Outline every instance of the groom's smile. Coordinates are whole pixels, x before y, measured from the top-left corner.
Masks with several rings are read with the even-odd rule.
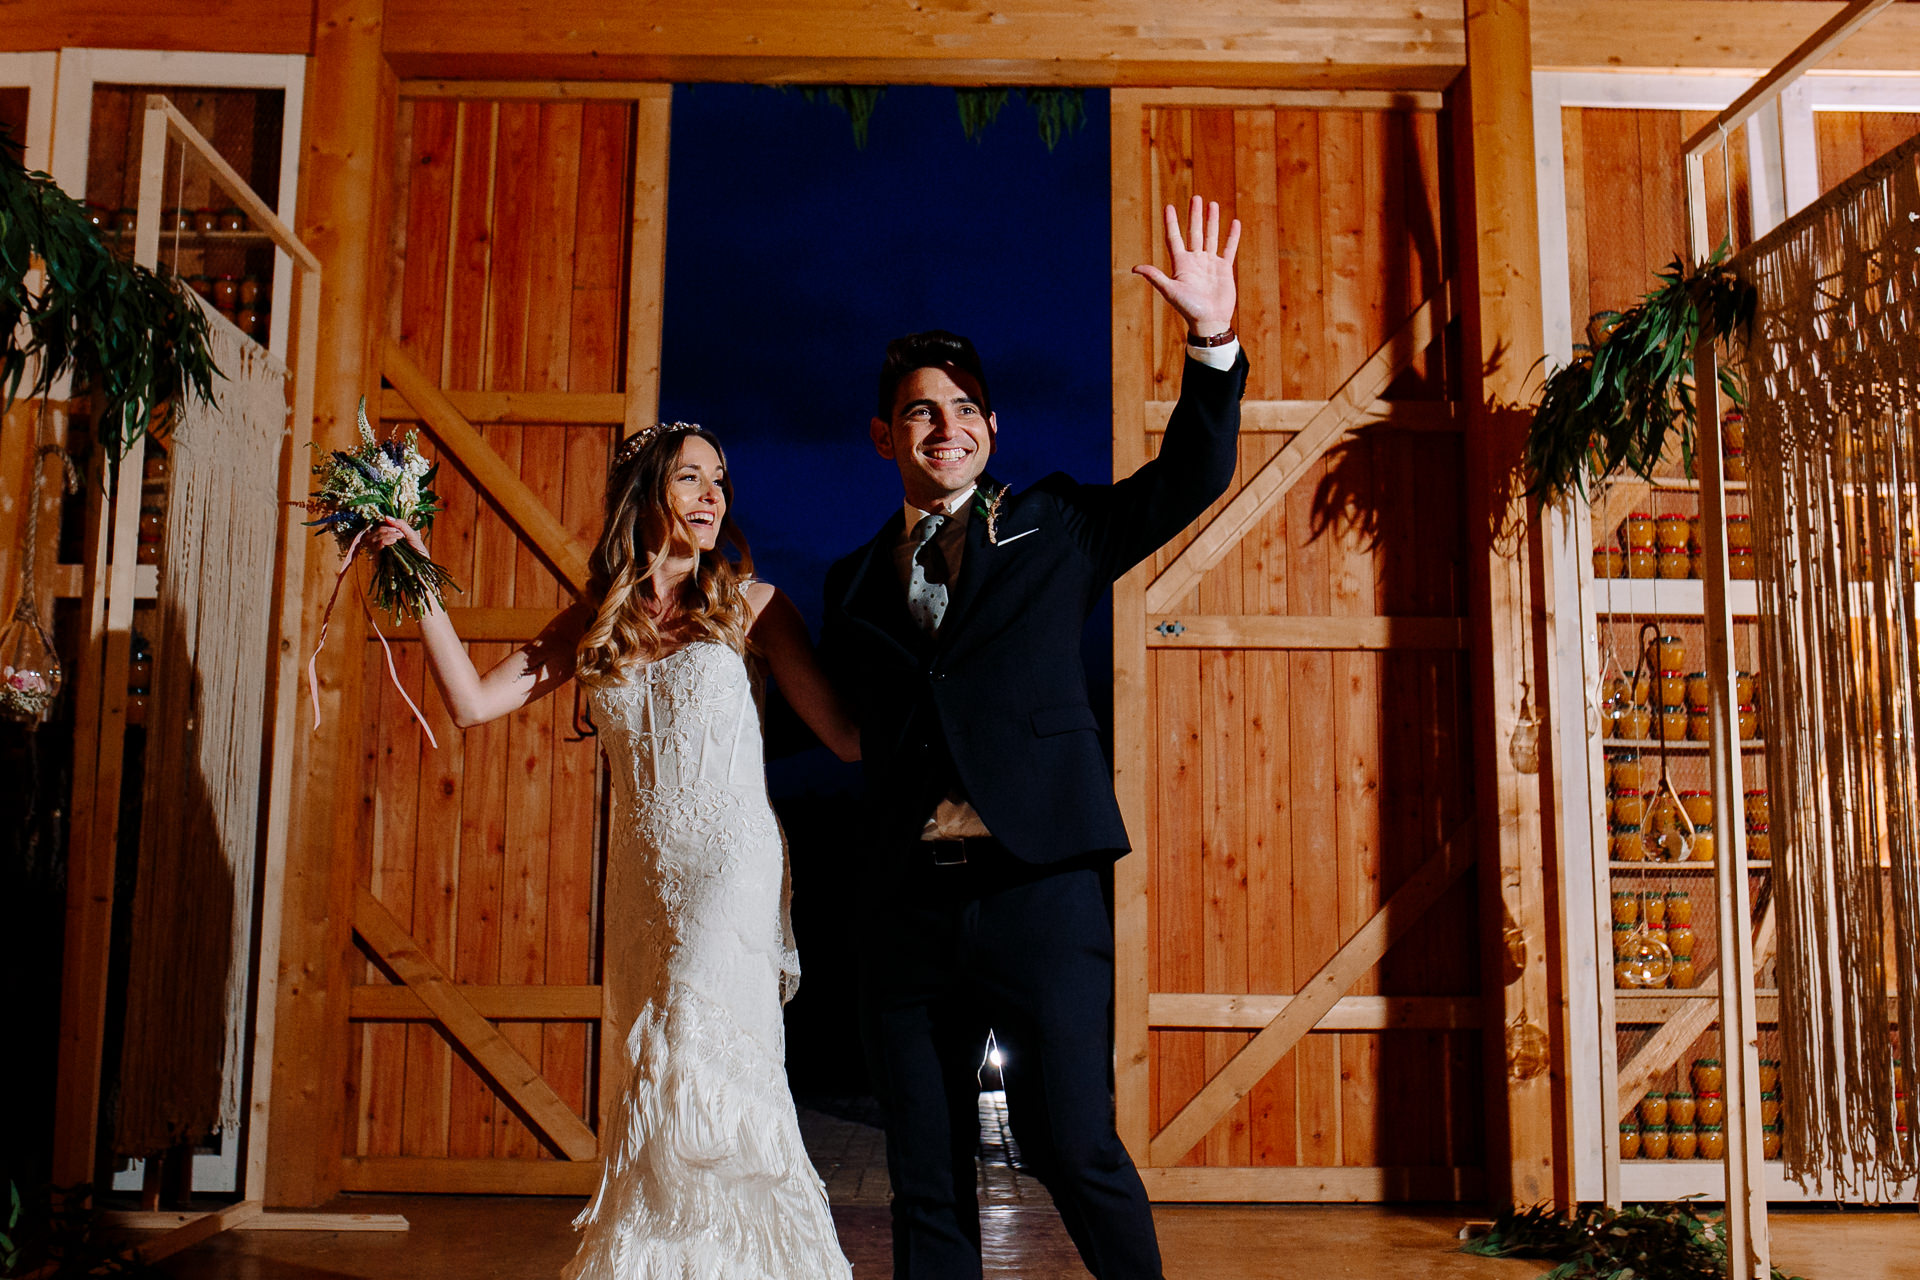
[[[876,451],[898,465],[908,500],[925,509],[933,509],[975,484],[995,446],[996,417],[982,409],[980,388],[970,374],[947,365],[913,369],[898,385],[891,420],[873,418],[870,428]]]

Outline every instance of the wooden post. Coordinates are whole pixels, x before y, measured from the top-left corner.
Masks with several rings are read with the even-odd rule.
[[[1450,92],[1460,159],[1462,348],[1459,361],[1469,422],[1466,447],[1476,779],[1487,1018],[1488,1191],[1495,1203],[1571,1202],[1570,1161],[1564,1157],[1567,1114],[1556,1079],[1550,969],[1562,956],[1551,927],[1543,795],[1550,796],[1552,727],[1544,722],[1550,652],[1545,603],[1551,592],[1540,528],[1517,493],[1517,466],[1526,425],[1527,384],[1544,352],[1536,210],[1528,7],[1525,0],[1466,0],[1467,71]],[[1531,718],[1537,731],[1537,771],[1521,772],[1514,746]]]
[[[658,420],[663,323],[665,251],[672,86],[664,84],[639,87],[635,105],[636,131],[633,166],[628,316],[625,384],[626,406],[624,431],[628,436]]]
[[[353,601],[344,598],[318,669],[322,728],[296,734],[280,937],[281,948],[268,1141],[272,1154],[265,1191],[270,1204],[316,1206],[338,1191],[345,1138],[346,1011],[354,857],[366,823],[357,797],[364,621]],[[384,0],[318,0],[307,99],[318,107],[307,113],[299,234],[323,264],[325,301],[317,310],[312,439],[323,448],[349,447],[356,438],[355,409],[362,394],[379,401],[379,370],[371,350],[381,311],[387,158],[397,100],[397,82],[380,51]],[[332,553],[307,556],[303,578],[300,653],[312,653],[338,562]]]

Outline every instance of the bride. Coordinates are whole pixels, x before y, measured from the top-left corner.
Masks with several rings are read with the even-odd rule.
[[[429,664],[454,721],[463,728],[505,716],[576,677],[587,687],[611,768],[615,801],[604,898],[605,962],[610,998],[605,1028],[626,1030],[626,1073],[602,1134],[603,1175],[598,1193],[578,1219],[582,1245],[564,1273],[568,1280],[776,1280],[849,1277],[820,1181],[802,1145],[784,1070],[782,1004],[797,983],[798,967],[785,931],[784,848],[764,780],[760,723],[746,653],[762,657],[790,704],[838,756],[857,759],[859,737],[818,669],[798,608],[772,586],[741,574],[717,548],[723,532],[732,536],[732,488],[717,439],[699,427],[675,422],[642,431],[621,446],[608,480],[606,525],[592,559],[591,599],[559,614],[541,636],[480,675],[444,612],[436,608],[420,626]],[[396,520],[376,534],[382,546],[405,540],[425,555],[418,533]]]

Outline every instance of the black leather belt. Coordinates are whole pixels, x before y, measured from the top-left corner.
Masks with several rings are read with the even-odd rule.
[[[919,841],[931,865],[938,867],[966,866],[971,851],[976,861],[987,848],[998,845],[991,836]]]

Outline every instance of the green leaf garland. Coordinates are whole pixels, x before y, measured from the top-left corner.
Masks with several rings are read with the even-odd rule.
[[[1721,1280],[1728,1271],[1724,1216],[1702,1214],[1690,1200],[1628,1207],[1616,1210],[1603,1206],[1585,1207],[1565,1217],[1546,1205],[1514,1210],[1499,1217],[1486,1232],[1462,1246],[1460,1252],[1482,1256],[1528,1258],[1557,1262],[1540,1280]],[[1772,1280],[1801,1280],[1772,1268]]]

